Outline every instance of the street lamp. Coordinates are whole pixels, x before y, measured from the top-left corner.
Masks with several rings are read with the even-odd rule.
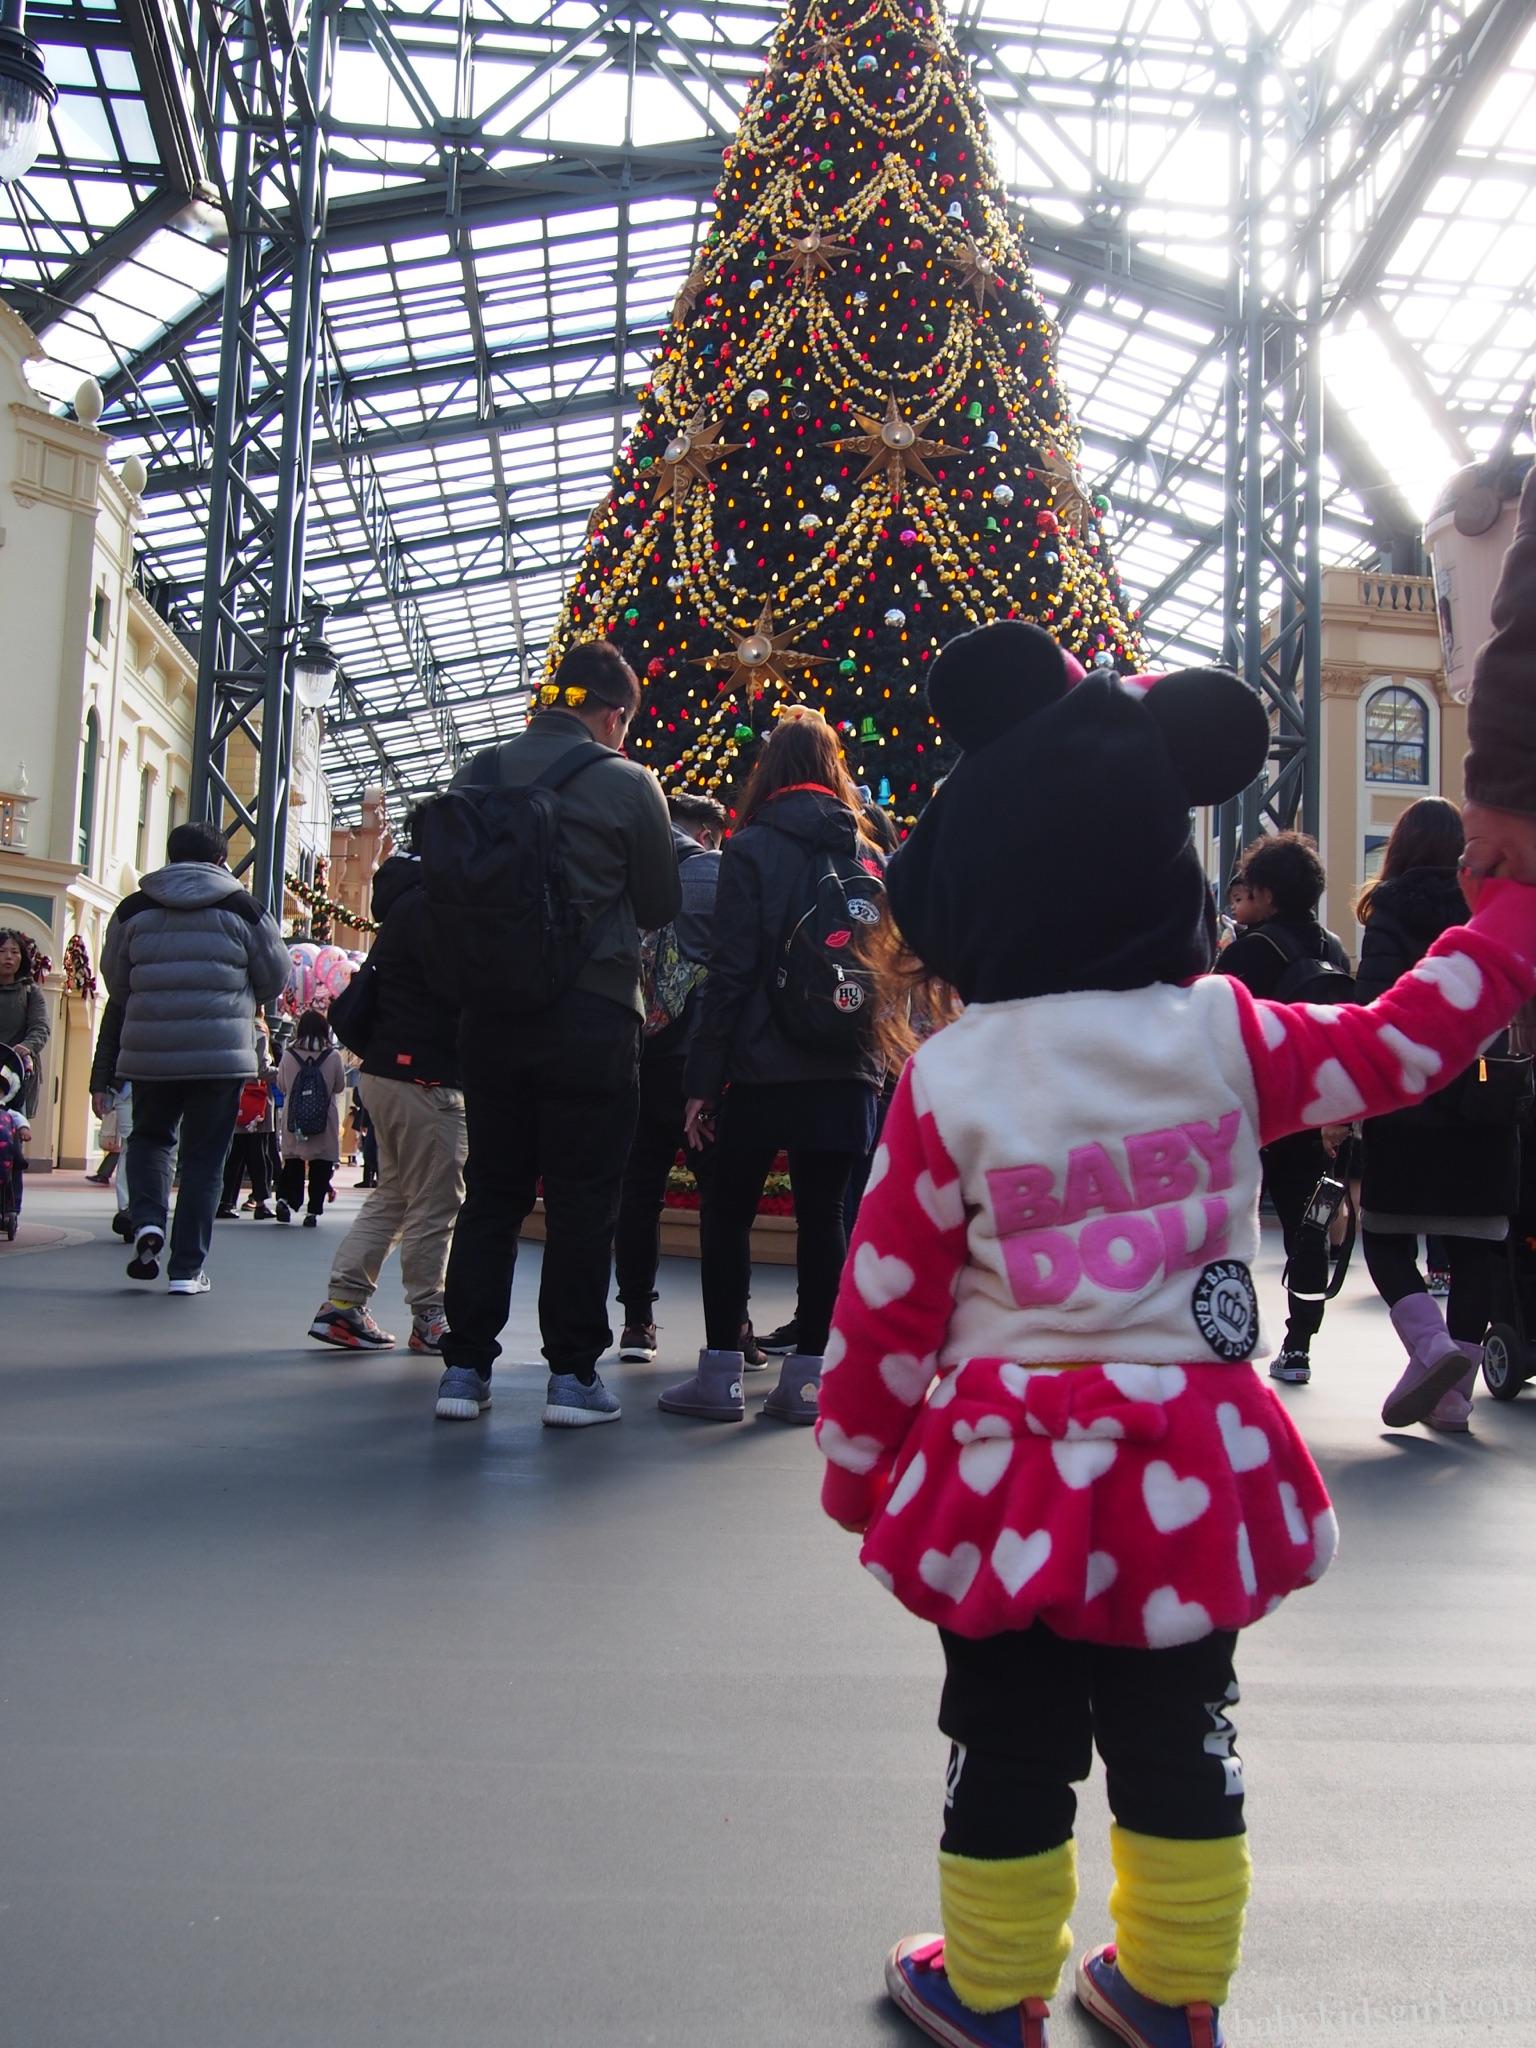
[[[57,90],[47,76],[39,47],[23,33],[23,0],[0,0],[0,183],[14,182],[29,173],[42,147],[49,112],[57,98]]]
[[[303,630],[305,635],[291,657],[291,671],[297,700],[304,709],[317,712],[324,709],[332,696],[339,669],[338,658],[322,637],[329,607],[317,602],[310,604]]]

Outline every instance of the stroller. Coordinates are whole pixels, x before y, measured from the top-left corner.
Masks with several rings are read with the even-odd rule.
[[[17,1234],[22,1198],[24,1155],[18,1131],[26,1074],[19,1054],[9,1046],[0,1044],[0,1231],[12,1242]]]
[[[1484,1340],[1483,1377],[1489,1392],[1500,1400],[1513,1401],[1536,1372],[1536,1131],[1528,1127],[1522,1131],[1519,1210],[1512,1219],[1507,1244],[1507,1265],[1500,1289],[1499,1318],[1492,1323]]]

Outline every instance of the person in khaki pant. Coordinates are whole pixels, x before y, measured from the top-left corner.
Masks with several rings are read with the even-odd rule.
[[[362,1053],[358,1089],[378,1137],[379,1179],[333,1260],[328,1299],[316,1313],[308,1334],[320,1341],[352,1350],[387,1347],[396,1340],[378,1325],[368,1310],[383,1263],[398,1242],[404,1291],[412,1316],[410,1350],[437,1353],[444,1333],[443,1290],[451,1239],[463,1197],[467,1134],[457,1055],[458,1014],[433,988],[434,947],[430,911],[414,857],[396,856],[384,863],[374,881],[373,908],[382,925],[370,957],[377,993]]]

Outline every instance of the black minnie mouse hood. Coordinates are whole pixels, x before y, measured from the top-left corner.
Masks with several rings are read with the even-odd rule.
[[[1182,983],[1210,969],[1215,957],[1215,908],[1193,839],[1191,808],[1235,797],[1261,771],[1270,742],[1261,700],[1228,670],[1195,668],[1132,686],[1102,670],[1073,683],[1057,646],[1040,628],[1004,620],[961,636],[945,647],[930,672],[926,695],[946,740],[966,750],[889,866],[887,884],[892,912],[910,947],[967,1002],[997,1002],[1072,991],[1132,989],[1159,982]]]

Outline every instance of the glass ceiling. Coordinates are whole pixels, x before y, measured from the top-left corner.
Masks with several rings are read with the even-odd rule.
[[[387,768],[400,788],[427,788],[457,753],[515,725],[675,294],[708,225],[709,194],[778,12],[738,0],[696,14],[634,0],[339,0],[340,39],[330,109],[323,368],[307,564],[349,687],[329,731],[329,765],[343,804]],[[1086,481],[1111,496],[1117,560],[1159,660],[1207,659],[1221,647],[1225,350],[1238,207],[1232,135],[1247,62],[1263,74],[1265,239],[1279,280],[1305,211],[1322,220],[1325,291],[1324,559],[1410,563],[1418,522],[1449,471],[1485,452],[1529,401],[1536,362],[1536,29],[1527,0],[1359,0],[1351,6],[1256,0],[964,0],[953,18],[994,117],[999,164],[1025,214],[1039,285],[1061,322],[1060,366],[1083,432]],[[22,186],[0,189],[0,288],[46,342],[38,391],[62,406],[89,372],[108,389],[107,428],[150,466],[142,540],[146,586],[186,630],[197,624],[223,266],[219,209],[232,143],[201,67],[215,0],[31,0],[26,21],[60,90],[49,149]],[[252,405],[280,410],[281,342],[267,332]]]

